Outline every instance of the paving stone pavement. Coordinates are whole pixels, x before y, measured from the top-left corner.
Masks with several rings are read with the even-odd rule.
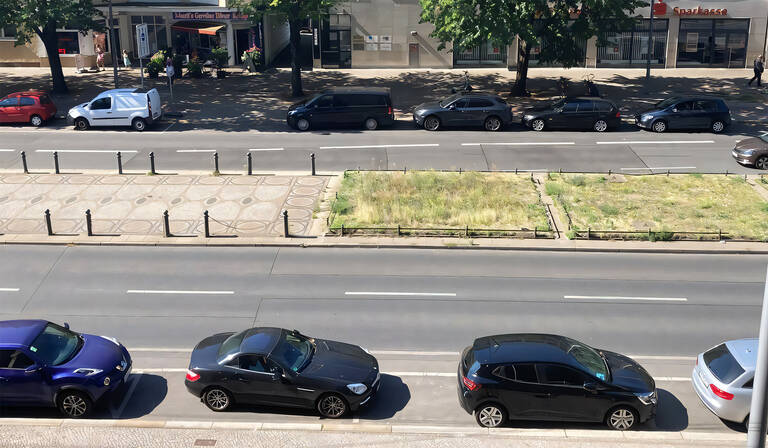
[[[314,209],[330,178],[321,176],[252,176],[150,175],[45,174],[17,175],[0,175],[0,234],[47,234],[43,211],[50,209],[53,230],[57,234],[86,234],[85,210],[91,211],[94,235],[163,235],[163,210],[169,211],[171,233],[175,235],[198,235],[204,233],[203,212],[209,210],[211,234],[230,236],[283,236],[282,210],[288,210],[290,234],[296,236],[308,236],[311,229]]]

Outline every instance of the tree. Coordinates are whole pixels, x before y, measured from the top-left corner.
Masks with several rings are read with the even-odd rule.
[[[288,22],[289,26],[292,76],[291,80],[292,96],[299,97],[304,95],[301,80],[300,39],[300,30],[305,20],[311,17],[319,19],[323,14],[327,14],[330,8],[342,0],[232,0],[229,5],[254,20],[260,20],[266,14],[273,15]]]
[[[598,36],[598,45],[605,44],[604,33],[630,29],[635,19],[632,15],[635,9],[650,4],[642,0],[420,0],[422,8],[421,22],[431,22],[435,27],[432,36],[441,41],[439,49],[443,49],[448,42],[453,43],[453,51],[459,51],[489,42],[501,46],[514,45],[519,37],[520,47],[518,53],[516,77],[511,93],[520,96],[527,95],[527,77],[531,50],[538,46],[541,50],[539,61],[544,62],[556,62],[570,68],[579,62],[583,54],[583,42],[594,36]]]
[[[93,29],[100,30],[101,26],[96,22],[96,17],[103,15],[93,5],[91,0],[0,0],[0,26],[14,26],[17,32],[16,45],[23,45],[29,42],[36,35],[40,37],[46,50],[52,75],[52,91],[56,93],[66,93],[68,89],[64,78],[58,50],[58,43],[57,28],[75,29],[83,33]]]

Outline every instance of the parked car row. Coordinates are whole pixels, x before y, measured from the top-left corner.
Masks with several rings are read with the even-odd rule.
[[[639,363],[623,355],[594,347],[564,336],[545,334],[508,334],[480,337],[462,351],[457,373],[459,403],[482,427],[498,427],[510,420],[533,420],[602,422],[617,430],[628,430],[655,417],[658,399],[655,381]],[[219,333],[206,338],[194,346],[185,378],[186,389],[214,412],[227,411],[236,403],[314,409],[324,418],[339,418],[368,404],[381,388],[381,374],[376,357],[357,345],[306,336],[298,331],[259,326],[238,332]],[[133,361],[127,349],[114,338],[80,333],[44,320],[0,320],[0,402],[5,406],[54,406],[70,418],[87,416],[97,402],[110,397],[130,376]],[[705,405],[722,418],[739,422],[747,421],[756,359],[756,339],[725,342],[699,355],[693,373],[693,386]]]

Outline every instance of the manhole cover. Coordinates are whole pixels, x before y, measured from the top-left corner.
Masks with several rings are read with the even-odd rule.
[[[147,198],[141,198],[136,201],[137,204],[142,204],[147,201]]]
[[[194,443],[194,446],[215,446],[217,440],[213,439],[196,439]]]
[[[206,206],[207,205],[211,205],[217,202],[217,198],[210,198],[205,201]]]
[[[182,200],[181,198],[176,198],[172,200],[171,203],[173,205],[180,204],[178,203],[182,202]]]
[[[77,201],[77,197],[71,197],[64,202],[67,204],[71,204]]]
[[[248,197],[246,198],[245,198],[240,202],[244,205],[246,205],[252,202],[253,200],[254,199]]]

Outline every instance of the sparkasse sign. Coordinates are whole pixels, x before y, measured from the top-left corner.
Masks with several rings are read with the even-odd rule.
[[[248,16],[234,12],[219,12],[215,11],[205,12],[177,12],[172,13],[173,20],[202,21],[215,21],[228,20],[241,21],[248,20]]]
[[[716,9],[703,8],[699,7],[690,9],[680,8],[676,7],[672,9],[675,15],[683,16],[694,15],[724,16],[727,15],[727,9],[723,8],[723,9],[718,8]]]

